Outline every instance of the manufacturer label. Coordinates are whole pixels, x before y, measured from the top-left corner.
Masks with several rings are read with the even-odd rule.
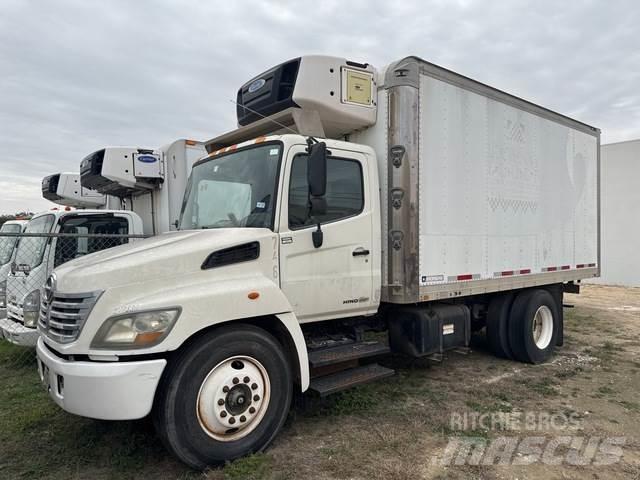
[[[266,84],[266,80],[262,79],[259,79],[254,81],[249,85],[248,90],[249,93],[253,93],[259,90]]]
[[[154,156],[150,155],[139,155],[137,158],[137,160],[143,163],[154,163],[158,161],[158,158]]]
[[[444,275],[424,275],[422,276],[421,277],[421,285],[426,285],[432,283],[434,283],[443,282],[445,279]]]
[[[447,325],[443,325],[443,335],[447,335],[455,333],[454,332],[454,324],[445,324]]]

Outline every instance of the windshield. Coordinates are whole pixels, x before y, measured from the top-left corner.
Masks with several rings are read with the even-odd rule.
[[[222,156],[212,158],[194,166],[188,184],[181,215],[180,230],[209,228],[249,227],[273,229],[273,222],[276,197],[277,178],[281,149],[280,144],[267,144],[241,150]]]
[[[12,256],[13,250],[18,239],[18,237],[4,237],[0,236],[0,265],[4,265],[10,261]],[[22,228],[20,224],[3,224],[0,228],[0,233],[20,233]]]
[[[32,269],[41,263],[44,252],[48,239],[47,237],[22,237],[17,247],[15,263],[18,265],[27,265]],[[54,220],[54,215],[43,215],[45,216],[35,218],[28,223],[24,233],[50,233]]]

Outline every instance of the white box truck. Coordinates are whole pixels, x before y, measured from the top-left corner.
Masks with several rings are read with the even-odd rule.
[[[106,147],[90,154],[82,160],[80,168],[82,187],[125,200],[125,208],[136,212],[142,218],[145,232],[152,234],[164,233],[177,228],[184,192],[193,163],[206,153],[203,142],[187,139],[180,139],[157,149],[136,147]]]
[[[119,198],[101,194],[81,186],[79,173],[57,173],[43,178],[41,188],[43,198],[62,206],[33,216],[23,229],[24,236],[17,243],[12,261],[6,265],[5,280],[0,291],[4,296],[7,312],[4,319],[0,321],[0,336],[17,345],[34,347],[38,336],[36,325],[39,312],[40,290],[54,268],[69,260],[125,242],[129,239],[88,237],[95,234],[130,235],[143,235],[142,222],[139,216],[132,211],[122,215],[120,211],[107,209],[119,207]],[[48,234],[70,234],[89,235],[86,237],[47,237]],[[39,234],[43,236],[27,236]]]
[[[412,56],[377,71],[373,66],[332,57],[306,56],[276,66],[246,83],[238,92],[238,128],[207,143],[209,155],[194,164],[186,192],[179,230],[62,265],[47,282],[44,292],[37,352],[40,375],[53,400],[66,411],[87,417],[116,420],[140,418],[152,413],[158,434],[169,450],[188,465],[199,469],[266,448],[284,423],[294,391],[325,395],[370,380],[388,377],[394,371],[375,363],[375,357],[393,352],[439,359],[446,350],[468,346],[470,329],[485,327],[495,354],[527,362],[543,362],[562,341],[562,292],[577,292],[579,279],[598,276],[598,170],[599,130]],[[58,301],[71,295],[93,306],[74,319],[64,340],[50,332]],[[364,341],[363,331],[388,331],[388,341]]]
[[[97,192],[81,186],[80,175],[77,173],[57,173],[43,178],[42,183],[42,197],[58,205],[79,208],[110,209],[116,209],[120,207],[120,200],[116,198],[104,195]]]
[[[0,228],[0,320],[6,318],[6,288],[7,284],[6,280],[9,273],[11,264],[15,257],[16,246],[19,238],[17,235],[23,232],[29,220],[23,219],[5,221]]]

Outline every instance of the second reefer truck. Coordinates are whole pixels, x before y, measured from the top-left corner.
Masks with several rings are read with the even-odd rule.
[[[371,360],[390,351],[439,359],[443,351],[468,345],[470,330],[484,327],[496,354],[526,362],[543,362],[562,341],[562,292],[578,290],[577,280],[599,275],[598,130],[415,57],[406,58],[378,71],[369,65],[331,57],[308,56],[281,64],[248,81],[238,92],[238,128],[207,143],[209,154],[194,165],[187,188],[179,230],[63,264],[46,283],[39,326],[42,334],[37,347],[41,376],[55,402],[70,413],[104,419],[134,419],[153,413],[158,433],[169,450],[190,466],[201,468],[266,448],[283,425],[295,390],[328,394],[359,383],[394,374]],[[49,333],[50,306],[69,296],[94,305],[73,318],[64,342]],[[364,330],[388,331],[388,342],[363,341]]]

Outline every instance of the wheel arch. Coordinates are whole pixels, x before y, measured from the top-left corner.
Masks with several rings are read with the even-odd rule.
[[[239,319],[220,322],[197,331],[187,338],[173,354],[177,353],[187,348],[195,341],[206,333],[234,324],[239,325],[250,325],[262,329],[274,336],[282,347],[291,366],[294,378],[299,387],[301,392],[306,391],[309,385],[310,379],[306,342],[298,321],[293,311],[284,313]]]

